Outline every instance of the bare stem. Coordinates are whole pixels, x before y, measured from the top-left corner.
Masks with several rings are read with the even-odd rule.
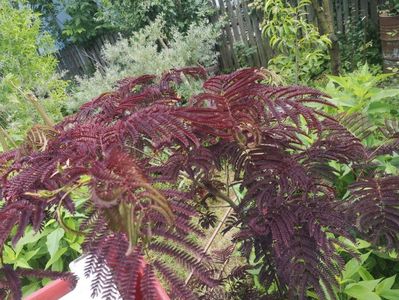
[[[40,115],[47,126],[54,127],[54,125],[55,125],[53,121],[49,116],[35,95],[31,93],[30,93],[26,95],[26,97],[32,104]]]
[[[231,207],[227,209],[225,213],[217,227],[215,229],[213,233],[204,249],[204,254],[196,261],[201,262],[205,254],[207,254],[208,251],[210,247],[214,241],[217,235],[222,227],[224,223],[227,219],[233,208]],[[189,275],[187,277],[185,281],[186,286],[187,285],[193,275],[193,271],[191,271]]]
[[[10,136],[4,128],[0,126],[0,134],[4,136],[6,140],[7,140],[11,143],[14,148],[17,148],[17,145],[13,138]]]
[[[40,115],[47,126],[54,127],[54,123],[53,121],[48,115],[44,108],[38,100],[36,96],[31,92],[25,93],[17,86],[12,82],[11,83],[15,89],[31,103]]]
[[[10,149],[7,143],[6,138],[3,131],[1,127],[0,132],[0,145],[1,145],[4,152],[9,151]]]

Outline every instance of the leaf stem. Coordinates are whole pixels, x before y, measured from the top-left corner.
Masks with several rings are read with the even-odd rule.
[[[15,89],[31,103],[42,118],[46,125],[51,126],[49,127],[54,127],[55,123],[53,121],[49,116],[42,105],[38,100],[37,98],[32,92],[24,93],[21,88],[17,86],[11,81],[11,83]]]
[[[2,146],[3,152],[6,152],[10,150],[10,149],[7,143],[6,138],[3,131],[1,125],[0,128],[0,145]]]
[[[4,128],[0,126],[0,134],[2,134],[6,139],[7,140],[11,143],[14,148],[17,148],[18,147],[15,141],[14,140],[7,132]]]
[[[31,103],[35,108],[40,115],[47,126],[54,127],[55,123],[53,121],[49,116],[42,105],[41,104],[38,100],[36,96],[32,93],[28,93],[26,96],[26,97]]]

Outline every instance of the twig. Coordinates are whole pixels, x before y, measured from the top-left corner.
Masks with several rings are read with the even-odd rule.
[[[228,208],[225,213],[218,225],[215,229],[207,244],[204,249],[204,254],[198,259],[198,263],[201,262],[204,256],[208,251],[210,247],[214,241],[217,235],[233,209],[237,208],[237,206],[234,202],[229,196],[230,195],[229,186],[230,185],[229,178],[229,174],[228,164],[226,161],[226,178],[227,196],[222,193],[223,197],[226,197],[226,201],[230,203],[231,201],[232,203],[231,207]],[[194,272],[193,270],[192,270],[188,276],[185,281],[186,286],[192,277]],[[238,194],[234,191],[236,195],[236,199],[238,199]]]
[[[40,115],[47,126],[52,127],[54,127],[55,124],[51,118],[49,117],[44,108],[38,100],[36,96],[32,93],[29,93],[24,96],[32,103],[32,104]]]
[[[36,96],[31,92],[25,93],[17,86],[11,81],[11,83],[15,89],[31,103],[40,115],[47,126],[54,127],[55,124],[54,124],[53,120],[49,117],[44,108],[38,100]]]
[[[0,145],[1,145],[4,152],[9,151],[10,149],[7,143],[6,138],[3,131],[1,129],[0,131]],[[2,129],[1,126],[0,128]]]
[[[230,256],[225,260],[217,277],[217,278],[219,281],[222,276],[224,271],[228,263],[230,262],[231,258],[232,255],[228,255]],[[237,245],[236,241],[233,245],[233,248],[231,253],[233,254],[234,251]]]
[[[14,140],[7,132],[4,128],[0,126],[0,132],[5,138],[7,140],[11,143],[14,148],[17,148],[18,147],[15,141]]]
[[[208,241],[204,249],[204,254],[198,259],[198,263],[201,262],[204,257],[205,253],[206,255],[210,247],[214,241],[221,228],[229,215],[233,209],[232,207],[229,207],[226,211],[220,222],[216,228],[215,229],[212,235]],[[192,277],[194,272],[194,271],[192,270],[185,280],[185,281],[186,286]]]

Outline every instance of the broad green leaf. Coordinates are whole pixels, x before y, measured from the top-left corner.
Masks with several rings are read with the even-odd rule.
[[[20,257],[15,261],[14,265],[14,268],[21,267],[21,268],[32,269],[32,267],[31,267],[26,259],[22,257]]]
[[[366,241],[361,239],[357,239],[356,242],[356,248],[359,249],[369,248],[371,245],[370,243]]]
[[[378,284],[375,289],[377,294],[381,294],[383,292],[387,290],[390,290],[395,282],[396,276],[396,275],[390,277],[385,279]]]
[[[370,251],[366,253],[361,255],[360,258],[361,264],[363,264],[369,257],[371,253],[371,251]]]
[[[361,266],[367,259],[371,253],[372,252],[369,252],[360,256],[360,262],[359,259],[353,258],[350,260],[348,262],[345,266],[345,267],[342,273],[343,279],[344,280],[346,280],[350,278],[356,273],[358,272]]]
[[[16,257],[16,255],[12,248],[6,245],[4,245],[3,252],[3,258],[5,263],[11,263],[15,261]]]
[[[20,252],[25,245],[35,243],[40,239],[49,233],[49,228],[45,228],[44,230],[40,232],[36,232],[31,228],[29,228],[25,234],[17,243],[15,247],[15,250],[17,254]]]
[[[380,296],[384,298],[384,299],[393,300],[398,300],[399,298],[399,289],[392,289],[390,290],[386,290],[380,293]]]
[[[57,251],[50,259],[47,263],[45,267],[45,269],[47,269],[58,260],[60,259],[63,254],[67,251],[67,248],[61,248],[57,250]]]
[[[375,278],[369,273],[367,269],[361,266],[358,271],[359,274],[362,279],[367,281],[372,280]]]
[[[389,105],[387,105],[387,103],[383,101],[377,101],[370,103],[367,109],[367,112],[371,114],[372,113],[389,113],[391,109]]]
[[[374,101],[378,101],[382,99],[393,97],[395,97],[399,95],[399,89],[379,89],[379,91],[374,94],[371,100],[374,102]]]
[[[54,271],[60,272],[63,271],[64,264],[62,260],[63,259],[59,259],[55,261],[51,266],[51,270]]]
[[[46,241],[47,248],[51,258],[52,258],[59,248],[60,246],[59,244],[61,240],[65,233],[63,229],[62,228],[58,228],[52,232],[47,236],[47,243]]]
[[[356,286],[361,286],[368,290],[369,291],[373,291],[378,284],[381,280],[382,279],[377,279],[373,280],[369,280],[361,281],[356,283],[350,284],[345,288],[345,291],[350,288]]]
[[[361,265],[360,264],[359,260],[355,259],[357,258],[352,258],[352,259],[348,261],[342,273],[343,280],[345,280],[351,278],[359,269]]]
[[[344,292],[348,295],[356,299],[361,300],[381,300],[381,299],[376,293],[372,292],[367,288],[364,286],[357,283],[351,285],[346,288],[345,288]]]
[[[79,253],[83,252],[82,251],[81,246],[81,244],[77,243],[73,243],[69,245],[69,247]]]
[[[41,249],[37,248],[34,250],[28,251],[23,253],[23,258],[27,259],[25,260],[27,261],[31,260],[39,251]]]
[[[354,96],[348,95],[339,95],[341,96],[336,96],[328,100],[331,102],[331,103],[337,106],[352,107],[356,106],[357,102],[355,98],[352,97]]]

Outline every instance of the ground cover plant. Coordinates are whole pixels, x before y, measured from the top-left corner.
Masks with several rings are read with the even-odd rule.
[[[375,165],[375,157],[397,151],[399,144],[397,127],[393,124],[381,129],[386,136],[386,142],[376,148],[365,146],[361,141],[371,128],[363,125],[360,129],[356,118],[340,115],[330,116],[320,108],[331,105],[326,94],[307,87],[277,87],[264,84],[265,75],[261,70],[245,69],[229,74],[208,78],[203,67],[170,70],[159,79],[152,75],[126,78],[120,81],[116,90],[102,94],[82,106],[78,111],[53,127],[35,131],[38,139],[28,139],[21,147],[0,155],[2,180],[1,191],[5,202],[0,211],[0,245],[3,252],[5,241],[10,237],[14,245],[21,239],[27,225],[39,230],[43,223],[53,217],[54,208],[63,207],[73,214],[75,207],[69,196],[77,189],[87,186],[92,194],[85,204],[87,218],[77,233],[87,236],[82,250],[90,258],[85,273],[95,275],[92,290],[94,295],[103,288],[110,299],[116,285],[124,299],[134,299],[139,278],[141,292],[149,299],[156,299],[153,293],[156,277],[161,277],[167,284],[166,289],[174,298],[193,299],[198,298],[173,271],[174,267],[159,260],[160,254],[169,256],[182,266],[193,271],[199,282],[210,289],[219,284],[213,262],[188,235],[201,235],[201,230],[189,220],[197,214],[193,206],[208,193],[227,202],[235,210],[228,226],[239,228],[233,239],[239,244],[241,253],[256,264],[265,293],[281,299],[304,299],[312,295],[320,299],[337,298],[341,273],[344,263],[338,251],[342,249],[356,256],[344,240],[353,241],[360,236],[382,251],[397,249],[399,176],[387,175]],[[20,276],[62,276],[56,272],[18,268],[13,269],[1,259],[0,286],[3,298],[12,293],[14,299],[21,299]],[[334,163],[348,166],[355,176],[345,197],[339,194],[335,185],[337,178]],[[203,92],[186,98],[176,93],[176,86],[189,76],[203,78]],[[231,184],[240,190],[244,196],[238,201],[220,188],[220,172],[227,172],[235,178]],[[177,189],[183,177],[186,189]]]

